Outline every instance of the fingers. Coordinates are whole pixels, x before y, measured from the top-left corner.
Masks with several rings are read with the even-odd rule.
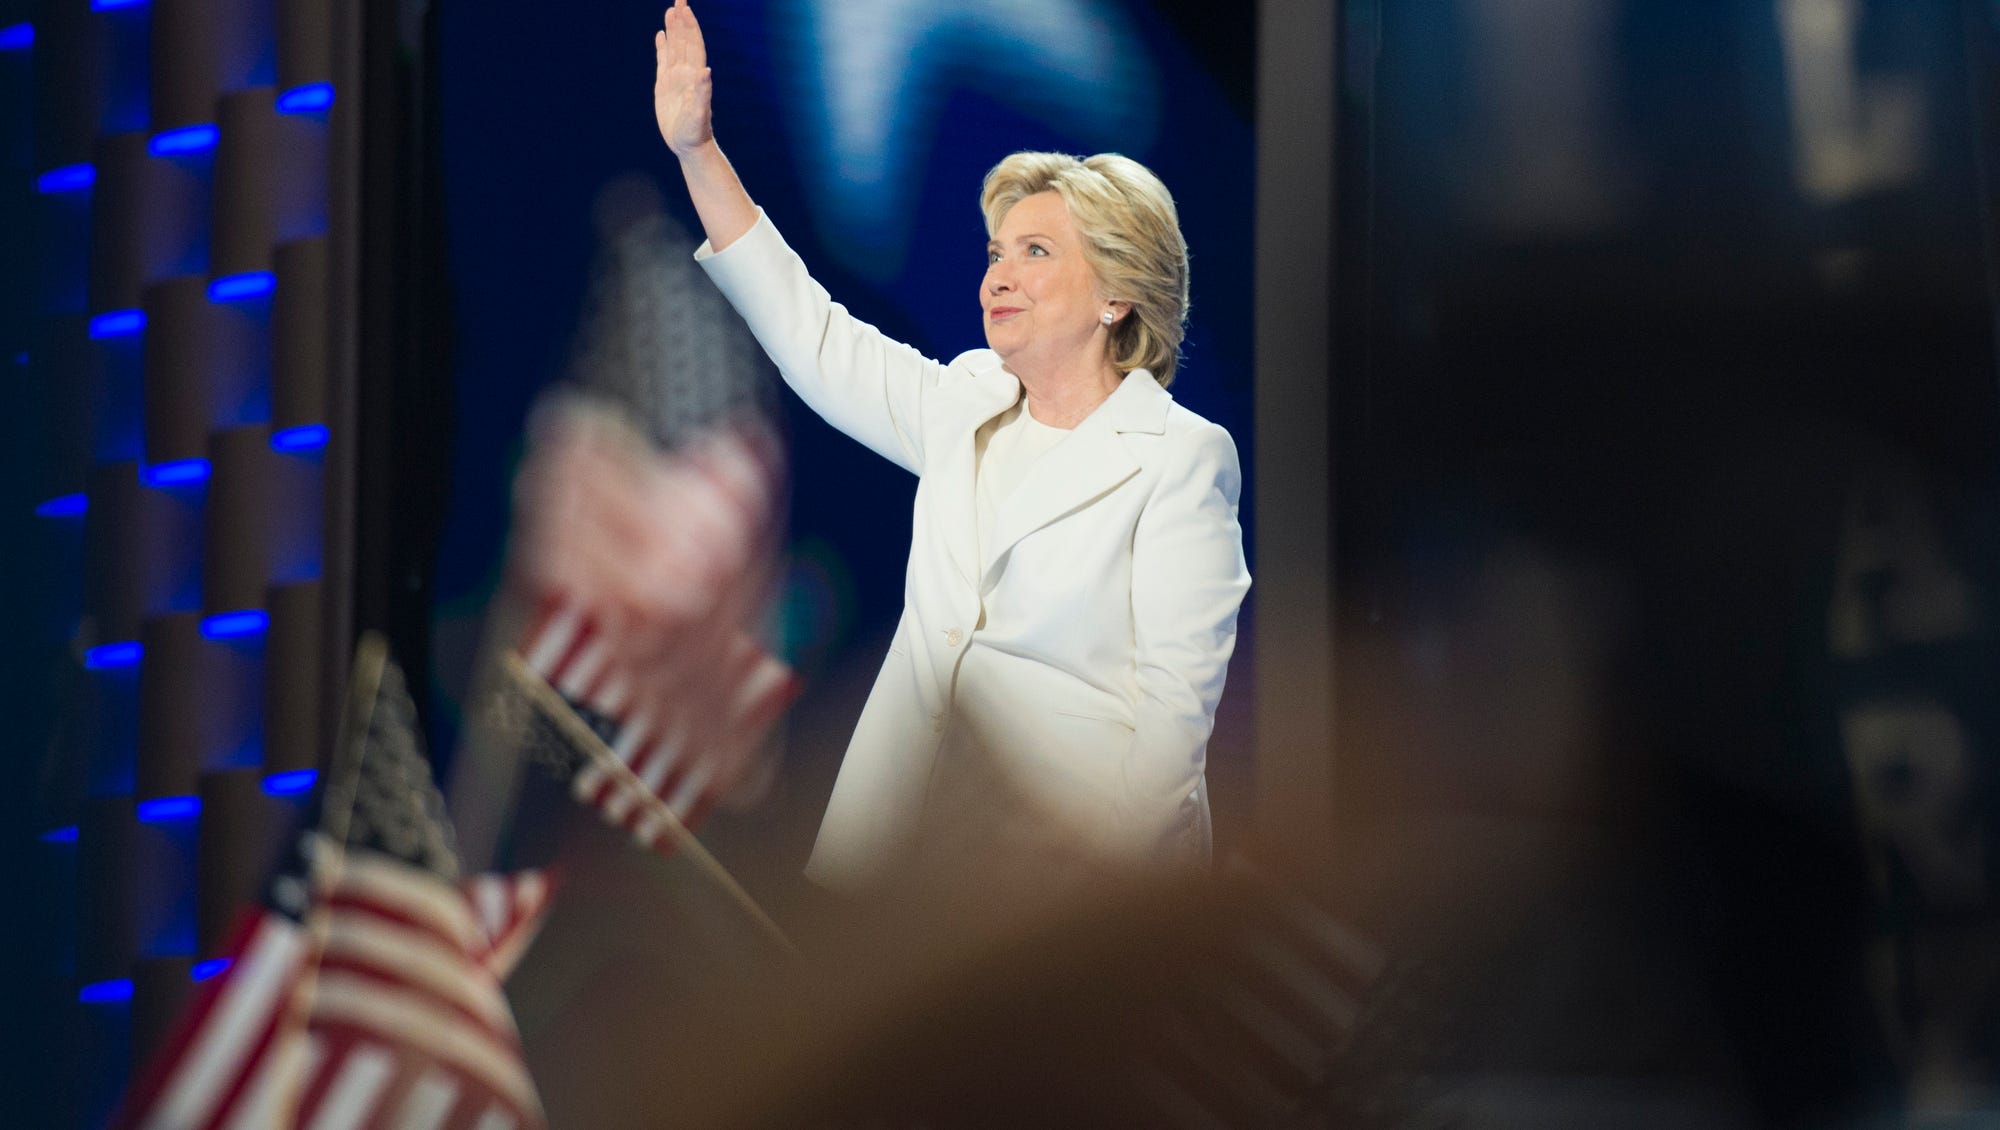
[[[673,63],[699,66],[705,63],[705,42],[698,21],[683,0],[677,0],[674,6],[667,9],[664,16],[663,25],[670,51]]]
[[[699,67],[706,67],[706,54],[705,39],[699,23],[690,10],[683,8],[685,12],[684,20],[687,36],[689,57],[689,64]],[[684,6],[686,0],[680,0]]]
[[[673,51],[673,62],[678,65],[684,65],[689,61],[690,49],[689,42],[691,17],[683,2],[678,2],[670,12],[670,40]]]

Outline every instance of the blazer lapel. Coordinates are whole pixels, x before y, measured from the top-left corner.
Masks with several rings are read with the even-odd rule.
[[[1020,382],[998,365],[997,361],[989,368],[975,370],[973,378],[953,387],[943,425],[937,433],[944,443],[936,461],[925,469],[939,500],[933,509],[948,552],[956,569],[969,585],[977,582],[978,538],[976,509],[971,505],[975,475],[975,439],[979,427],[1014,404],[1020,398]]]
[[[989,585],[994,564],[1024,536],[1104,495],[1139,471],[1141,466],[1118,436],[1126,432],[1163,433],[1171,396],[1143,369],[1130,372],[1111,396],[1065,438],[1039,458],[1024,479],[1002,504],[996,519],[996,536],[982,551],[978,579],[981,592]]]

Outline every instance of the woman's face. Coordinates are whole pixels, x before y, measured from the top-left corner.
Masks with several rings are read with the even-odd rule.
[[[1090,348],[1105,327],[1101,317],[1112,307],[1102,298],[1093,272],[1083,255],[1083,242],[1060,195],[1051,190],[1024,197],[1007,212],[988,247],[988,266],[980,293],[987,343],[1018,375],[1024,368],[1047,369],[1061,367]]]

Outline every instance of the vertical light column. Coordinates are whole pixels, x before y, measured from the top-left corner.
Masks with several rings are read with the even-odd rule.
[[[34,469],[38,477],[36,497],[46,500],[67,499],[55,508],[80,515],[91,466],[98,460],[100,451],[115,445],[97,443],[99,421],[105,419],[104,376],[99,352],[91,346],[86,315],[76,313],[51,317],[45,321],[33,359],[31,379],[43,387],[48,408],[47,427],[39,431],[45,445],[41,462]],[[129,449],[122,452],[112,449],[105,458],[136,458],[137,452]]]
[[[192,805],[159,805],[154,802],[186,800],[194,795],[204,759],[203,719],[209,705],[202,698],[200,614],[192,611],[151,616],[142,631],[143,655],[140,674],[140,718],[134,792],[143,813],[148,805],[171,811],[192,810]]]
[[[289,787],[293,782],[279,781],[274,792],[267,788],[261,767],[215,771],[203,776],[200,791],[202,815],[198,853],[196,975],[214,970],[212,963],[228,944],[230,931],[259,892],[284,843],[305,791]]]
[[[1258,55],[1255,433],[1260,472],[1255,479],[1257,580],[1249,608],[1255,632],[1252,673],[1256,699],[1258,820],[1264,835],[1299,852],[1314,853],[1326,842],[1334,811],[1334,597],[1331,351],[1336,6],[1321,0],[1273,0],[1259,7]]]
[[[103,463],[91,470],[88,487],[85,547],[85,604],[83,609],[89,644],[104,648],[118,641],[137,641],[146,605],[137,567],[141,552],[140,501],[137,463],[130,462]]]
[[[273,317],[273,436],[278,447],[301,449],[324,446],[327,438],[326,383],[329,357],[328,260],[325,237],[288,242],[275,249],[276,288]]]
[[[276,85],[282,95],[303,96],[316,103],[312,109],[323,109],[331,103],[334,74],[331,0],[278,0],[276,14],[277,70]],[[323,88],[325,101],[321,103],[319,93]]]
[[[76,847],[78,882],[75,1030],[78,1038],[62,1071],[84,1126],[101,1126],[109,1114],[130,1063],[130,1026],[137,945],[133,873],[129,865],[137,829],[132,800],[126,796],[93,800],[84,806]]]
[[[268,86],[275,80],[277,54],[271,0],[153,0],[153,123],[156,131],[215,125],[218,102],[226,95],[255,86]]]
[[[133,1062],[143,1062],[169,1033],[174,1022],[192,994],[192,959],[187,957],[142,957],[135,963],[131,1026],[131,1057]]]
[[[320,766],[321,740],[326,721],[325,704],[319,691],[325,666],[324,618],[320,581],[305,581],[275,586],[269,590],[270,630],[267,642],[267,672],[264,699],[265,773],[297,782]]]

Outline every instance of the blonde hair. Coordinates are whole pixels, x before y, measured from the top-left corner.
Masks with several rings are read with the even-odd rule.
[[[1084,242],[1084,254],[1108,299],[1130,303],[1130,313],[1110,327],[1109,360],[1122,374],[1144,367],[1163,388],[1172,383],[1189,308],[1189,258],[1173,199],[1162,182],[1142,164],[1117,154],[1101,154],[1081,159],[1066,154],[1024,151],[1011,154],[989,171],[982,185],[981,204],[989,237],[996,232],[1009,210],[1024,198],[1047,190],[1059,193]]]

